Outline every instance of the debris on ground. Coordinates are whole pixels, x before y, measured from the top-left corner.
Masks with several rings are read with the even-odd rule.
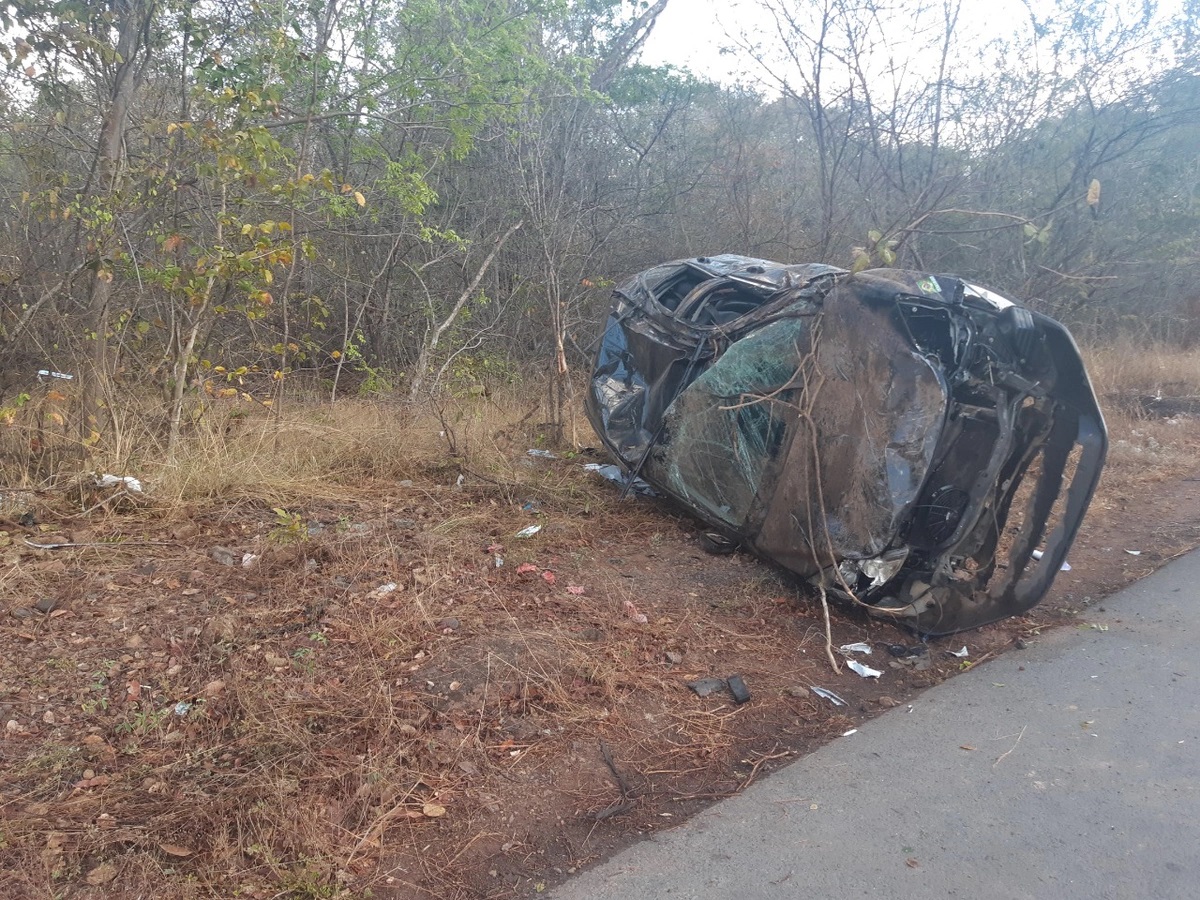
[[[143,493],[143,486],[140,480],[131,476],[118,476],[110,474],[103,474],[96,477],[96,487],[106,488],[121,485],[126,490],[135,493]]]
[[[858,675],[865,678],[880,678],[883,672],[865,665],[857,660],[852,659],[847,662],[847,666]]]
[[[657,496],[657,492],[645,481],[639,477],[630,478],[621,468],[612,464],[587,463],[582,467],[586,470],[599,475],[603,478],[620,486],[638,495],[650,497]]]
[[[828,700],[836,706],[846,706],[847,702],[840,696],[834,692],[825,688],[816,686],[812,686],[810,689],[813,694]]]
[[[716,692],[726,689],[728,686],[726,679],[710,677],[693,681],[687,683],[687,687],[700,697],[706,697]]]
[[[742,676],[738,675],[732,675],[727,678],[728,687],[735,702],[739,705],[746,703],[751,699],[751,694]]]

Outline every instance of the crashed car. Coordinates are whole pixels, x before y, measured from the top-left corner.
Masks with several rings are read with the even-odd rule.
[[[948,634],[1027,611],[1045,595],[1068,553],[1098,482],[1107,448],[1105,424],[1076,345],[1064,326],[1002,295],[954,276],[882,268],[854,273],[821,264],[790,265],[731,254],[669,262],[619,284],[598,349],[587,398],[589,420],[609,451],[624,468],[683,505],[718,533],[841,597],[926,635]]]

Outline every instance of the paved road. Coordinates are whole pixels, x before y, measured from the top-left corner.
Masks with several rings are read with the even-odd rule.
[[[1093,609],[1086,621],[1107,624],[1108,630],[1065,628],[921,695],[911,710],[895,709],[678,827],[648,839],[553,891],[556,900],[605,900],[609,898],[934,898],[1132,898],[1200,898],[1200,551],[1182,558]]]

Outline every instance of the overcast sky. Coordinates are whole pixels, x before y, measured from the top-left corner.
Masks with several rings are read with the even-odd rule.
[[[690,69],[698,75],[726,82],[735,80],[739,74],[756,74],[755,67],[746,60],[744,54],[719,54],[720,47],[732,43],[725,33],[759,32],[770,34],[776,25],[772,16],[763,10],[758,0],[671,0],[645,45],[641,59],[648,65],[668,64]],[[966,62],[983,57],[982,47],[988,39],[1028,27],[1029,15],[1024,0],[962,0],[956,32],[956,58]],[[1180,8],[1182,0],[1157,0],[1155,6],[1160,17],[1165,18]],[[1109,15],[1119,8],[1136,9],[1139,0],[1116,0],[1105,7]],[[905,53],[902,39],[892,45],[913,60],[924,55],[919,44]],[[1053,8],[1055,0],[1031,0],[1031,4],[1041,15]],[[915,4],[900,1],[895,4],[896,18],[902,21]],[[907,22],[897,22],[899,34],[908,33]]]
[[[650,65],[670,64],[682,68],[689,68],[697,74],[721,80],[731,80],[741,68],[735,55],[722,57],[717,54],[721,44],[728,43],[723,25],[735,31],[738,22],[764,28],[771,20],[756,7],[751,9],[740,8],[741,4],[727,0],[671,0],[643,49],[642,61]]]

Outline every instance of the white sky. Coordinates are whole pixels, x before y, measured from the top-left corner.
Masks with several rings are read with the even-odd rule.
[[[738,4],[727,0],[671,0],[643,49],[642,60],[649,65],[670,64],[680,68],[688,68],[697,74],[720,80],[734,80],[738,70],[737,55],[718,56],[719,46],[728,42],[723,25],[727,24],[731,31],[736,31],[736,23],[742,21],[748,24],[761,19],[763,28],[771,20],[759,10],[737,11]]]
[[[692,70],[695,74],[725,82],[735,81],[741,76],[757,80],[755,66],[738,53],[720,54],[720,48],[733,43],[727,35],[758,31],[769,35],[775,28],[774,18],[755,0],[671,0],[642,51],[642,61],[650,65],[668,64]],[[1008,32],[1013,33],[1028,27],[1029,14],[1023,0],[963,0],[956,35],[957,56],[961,59],[972,57],[972,46],[981,53],[985,40]],[[893,0],[900,35],[905,32],[905,14],[917,5],[910,0]],[[1159,18],[1165,18],[1179,10],[1182,0],[1159,0],[1155,4]],[[1055,7],[1055,0],[1029,0],[1040,16]],[[1115,1],[1105,8],[1110,10],[1137,6],[1136,0]],[[905,47],[902,39],[892,44],[897,50]]]

